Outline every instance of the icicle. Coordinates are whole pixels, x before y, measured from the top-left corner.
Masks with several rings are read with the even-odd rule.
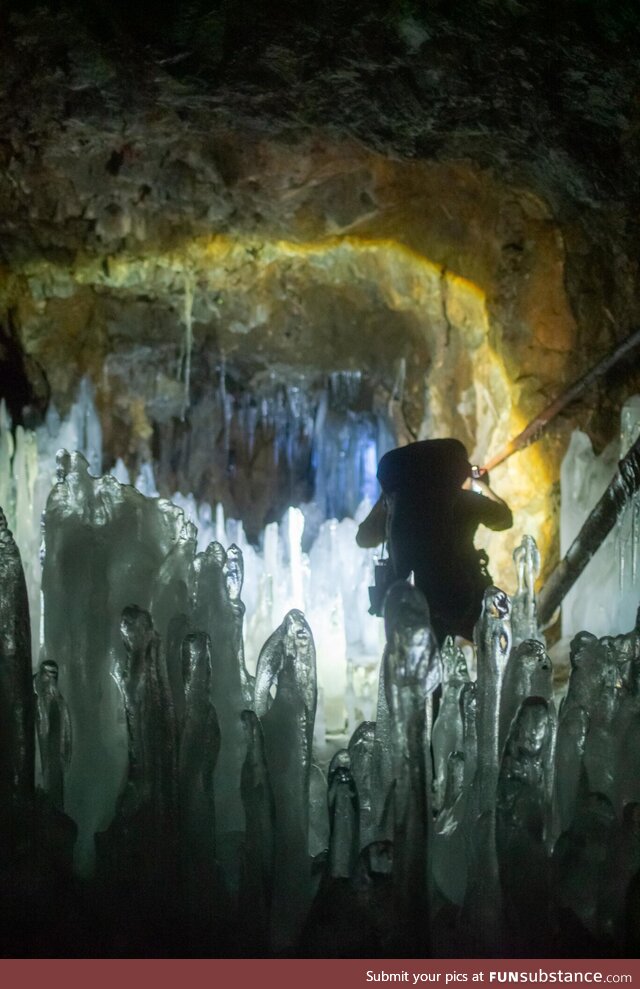
[[[388,413],[390,418],[392,418],[393,412],[392,408],[393,402],[402,403],[406,378],[406,359],[403,357],[398,360],[398,367],[393,387],[389,400]]]
[[[15,505],[15,497],[14,482],[12,474],[12,460],[14,452],[14,443],[11,431],[11,421],[5,402],[3,398],[0,404],[0,505],[5,513],[11,527],[15,527],[14,509]]]
[[[142,494],[150,498],[155,498],[159,497],[159,493],[157,489],[152,464],[146,462],[141,464],[140,469],[135,484],[136,489]]]
[[[640,532],[640,499],[635,497],[632,508],[631,533],[631,559],[632,583],[635,585],[637,578],[637,563],[639,552]]]
[[[227,542],[225,520],[224,509],[223,504],[219,503],[216,505],[215,520],[215,539],[221,546],[225,546]]]
[[[301,542],[304,525],[304,516],[299,509],[290,508],[287,513],[287,534],[289,546],[289,558],[291,581],[291,598],[292,606],[304,610],[304,596]]]
[[[121,484],[128,485],[131,483],[130,474],[123,461],[122,458],[118,457],[114,466],[110,472]]]
[[[622,595],[625,590],[627,568],[629,564],[631,586],[635,584],[637,572],[638,538],[638,519],[640,515],[640,494],[636,494],[627,507],[624,513],[618,521],[616,528],[616,540],[618,549],[619,571],[619,589]],[[634,442],[640,432],[640,396],[632,396],[624,405],[621,412],[620,445],[620,456],[623,457]]]

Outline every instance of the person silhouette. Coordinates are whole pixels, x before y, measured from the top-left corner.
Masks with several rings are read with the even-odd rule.
[[[380,461],[377,474],[382,490],[381,497],[358,530],[356,541],[362,548],[372,548],[387,539],[389,551],[389,585],[393,580],[406,579],[412,571],[416,586],[423,592],[429,605],[432,626],[440,645],[448,634],[472,640],[474,626],[480,614],[484,590],[494,582],[487,570],[488,557],[474,546],[474,535],[481,524],[498,531],[510,528],[513,523],[511,509],[490,488],[487,476],[471,466],[464,444],[454,439],[435,439],[415,442],[387,452]]]

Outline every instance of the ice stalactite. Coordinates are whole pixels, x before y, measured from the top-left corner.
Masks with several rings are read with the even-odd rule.
[[[351,730],[355,727],[356,710],[367,713],[375,702],[375,670],[382,639],[379,622],[367,613],[367,588],[371,582],[374,553],[358,551],[353,542],[354,520],[325,520],[327,508],[322,449],[342,444],[345,457],[339,481],[342,488],[330,487],[342,506],[360,518],[371,505],[362,497],[377,498],[376,464],[378,455],[394,442],[380,415],[357,410],[363,383],[357,372],[333,374],[323,391],[296,385],[276,387],[264,399],[265,428],[271,431],[283,457],[310,458],[314,442],[320,471],[316,502],[303,505],[304,530],[300,531],[300,510],[291,508],[280,524],[272,523],[264,531],[262,553],[249,544],[241,522],[224,518],[223,505],[198,504],[192,495],[173,494],[172,500],[198,528],[198,549],[203,552],[214,538],[225,546],[236,542],[248,566],[243,595],[246,611],[245,649],[249,671],[253,672],[262,643],[287,609],[296,605],[307,609],[320,643],[318,676],[323,698],[320,716],[332,731],[345,728],[345,655],[349,662],[355,692],[351,699]],[[55,454],[62,447],[81,452],[89,463],[89,474],[99,474],[103,455],[100,424],[92,384],[84,379],[67,418],[62,420],[52,405],[43,424],[35,433],[18,426],[13,434],[6,411],[0,415],[0,487],[7,516],[24,561],[32,624],[32,648],[37,652],[42,637],[40,595],[41,569],[38,554],[41,539],[40,520],[56,470]],[[224,367],[220,379],[221,417],[228,435],[247,437],[249,421],[255,438],[257,405],[250,397],[233,395],[226,387]],[[139,462],[133,476],[137,489],[148,498],[159,497],[153,463]],[[179,707],[180,676],[175,643],[171,643],[167,656],[176,703]],[[160,590],[150,609],[160,633],[164,638],[167,609]],[[320,394],[324,394],[329,421],[314,435],[314,422]],[[123,485],[130,484],[130,473],[120,458],[110,472]]]
[[[15,501],[14,480],[12,469],[12,463],[14,451],[14,442],[11,430],[11,421],[4,398],[0,402],[0,503],[6,516],[9,520],[10,524],[14,524]]]
[[[565,637],[573,636],[584,628],[600,636],[624,632],[633,622],[638,601],[637,579],[633,577],[633,561],[637,559],[640,529],[633,527],[640,514],[640,494],[636,491],[613,527],[590,560],[586,572],[579,576],[562,600],[562,632]],[[615,475],[618,458],[625,456],[637,438],[640,425],[640,396],[633,396],[624,405],[621,414],[621,438],[607,447],[598,458],[594,455],[590,441],[584,433],[574,431],[561,468],[561,555],[567,553],[585,520],[596,505]]]
[[[292,607],[303,608],[315,630],[318,647],[318,679],[323,695],[322,714],[330,731],[343,730],[347,721],[345,698],[348,672],[367,688],[375,672],[382,636],[379,622],[368,613],[368,588],[372,579],[374,552],[358,550],[355,543],[356,521],[349,519],[324,521],[319,527],[315,540],[307,553],[302,551],[304,517],[299,509],[289,508],[281,523],[271,523],[265,528],[261,553],[249,545],[240,522],[225,520],[221,505],[215,508],[215,527],[206,521],[213,514],[207,505],[197,508],[194,501],[174,495],[173,499],[198,526],[198,548],[212,539],[228,543],[233,537],[247,562],[243,595],[246,605],[245,651],[249,670],[254,671],[261,645],[283,613]],[[367,700],[359,695],[352,701],[361,707]],[[358,511],[358,518],[366,513],[366,502]]]
[[[17,425],[14,437],[6,410],[0,407],[0,494],[3,499],[0,503],[3,507],[23,559],[30,605],[32,648],[35,653],[40,645],[41,631],[40,584],[41,572],[39,553],[41,538],[41,519],[50,490],[56,476],[56,452],[62,447],[81,452],[87,460],[93,474],[100,475],[102,467],[102,433],[91,383],[85,378],[80,383],[76,398],[66,419],[62,420],[54,407],[50,405],[43,424],[33,431]]]
[[[354,409],[361,386],[361,377],[358,372],[341,372],[331,375],[328,389],[320,394],[314,423],[312,459],[316,478],[314,499],[325,518],[352,517],[363,498],[368,498],[373,504],[378,496],[376,477],[377,462],[383,454],[395,444],[387,424],[379,417]]]
[[[191,371],[193,340],[193,312],[194,290],[193,278],[189,274],[185,274],[184,281],[184,296],[183,319],[184,325],[183,362],[182,377],[184,384],[182,411],[182,419],[186,416],[191,404]]]
[[[616,537],[618,551],[619,583],[620,594],[624,598],[637,587],[638,555],[640,548],[640,492],[636,492],[618,521]],[[633,396],[624,404],[621,414],[620,447],[622,457],[640,435],[640,396]]]
[[[510,649],[510,599],[496,587],[488,589],[476,634],[478,680],[471,681],[461,651],[447,641],[441,658],[430,630],[428,608],[419,590],[401,581],[390,589],[385,605],[385,636],[378,721],[360,724],[323,771],[326,748],[313,750],[317,695],[314,642],[309,623],[300,610],[290,610],[260,651],[255,682],[244,665],[244,562],[239,548],[214,543],[197,555],[195,531],[177,508],[120,485],[113,477],[93,478],[83,457],[62,453],[45,517],[45,651],[33,694],[28,661],[28,614],[16,547],[3,529],[3,628],[19,628],[27,677],[6,674],[14,635],[3,641],[3,705],[13,684],[35,704],[46,794],[33,791],[33,745],[24,770],[24,800],[16,802],[8,730],[23,738],[15,721],[5,720],[3,786],[14,830],[26,836],[35,821],[36,869],[68,861],[78,822],[77,862],[84,867],[83,897],[100,904],[101,929],[93,943],[135,953],[137,945],[183,954],[386,954],[561,954],[567,937],[573,950],[601,953],[634,945],[630,917],[638,907],[640,856],[640,773],[636,755],[640,732],[640,625],[618,636],[576,635],[571,649],[572,670],[556,733],[549,659],[540,641],[531,638]],[[432,727],[430,696],[443,677],[443,695]],[[97,872],[87,869],[95,839]],[[68,719],[74,736],[68,771]]]

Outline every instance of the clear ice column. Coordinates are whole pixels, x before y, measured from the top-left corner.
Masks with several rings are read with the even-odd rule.
[[[441,681],[441,663],[436,640],[431,628],[428,606],[421,591],[401,581],[389,590],[385,603],[385,624],[390,630],[384,662],[384,680],[387,704],[390,717],[393,786],[392,791],[393,837],[393,921],[398,949],[403,945],[427,949],[429,938],[427,886],[429,869],[430,813],[427,801],[428,776],[426,762],[428,748],[426,711],[429,696]]]
[[[505,920],[508,930],[524,956],[543,949],[549,940],[550,930],[549,904],[550,888],[549,865],[545,840],[548,823],[549,796],[551,789],[554,719],[547,699],[529,695],[520,706],[509,731],[498,782],[496,808],[496,841]]]
[[[468,799],[466,828],[468,856],[468,876],[462,920],[473,951],[500,955],[503,931],[500,888],[495,840],[495,807],[499,768],[499,720],[501,685],[511,645],[510,604],[508,595],[493,585],[485,591],[481,616],[475,628],[478,670],[477,687],[477,765],[472,791]]]
[[[59,689],[58,682],[58,664],[51,660],[42,660],[34,679],[34,688],[37,698],[37,735],[42,775],[42,788],[53,805],[60,811],[64,811],[64,776],[71,760],[72,733],[71,720],[68,707]]]
[[[266,642],[259,657],[255,685],[255,710],[263,725],[267,766],[274,792],[276,816],[275,883],[271,928],[272,946],[275,951],[291,950],[299,937],[311,901],[310,862],[308,852],[309,790],[314,722],[317,699],[315,649],[312,634],[303,614],[295,609],[287,613],[283,622]],[[270,689],[276,687],[275,697],[271,703]]]
[[[432,745],[435,776],[434,785],[434,799],[437,810],[442,807],[447,776],[447,763],[451,753],[463,750],[463,723],[460,702],[462,689],[470,681],[464,654],[460,648],[455,646],[451,638],[447,637],[441,651],[443,668],[443,681],[442,696],[437,716],[432,731]]]
[[[543,640],[538,626],[535,586],[536,579],[540,571],[540,555],[534,537],[525,534],[520,544],[513,552],[513,558],[516,569],[517,579],[517,590],[512,599],[512,643],[514,647],[526,639]]]
[[[35,726],[35,699],[33,691],[31,664],[31,641],[27,590],[19,551],[10,531],[4,514],[0,508],[0,811],[3,821],[12,830],[7,818],[15,811],[26,810],[34,792]],[[10,836],[5,834],[4,847]]]

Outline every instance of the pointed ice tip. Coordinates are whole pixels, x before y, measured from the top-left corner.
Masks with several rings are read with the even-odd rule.
[[[70,469],[80,473],[88,473],[89,467],[89,462],[81,452],[76,451],[70,454]]]
[[[214,540],[210,543],[205,551],[206,556],[213,559],[216,564],[221,567],[226,563],[226,553],[224,547],[218,542]]]
[[[493,618],[504,618],[508,616],[510,612],[510,600],[506,592],[495,586],[489,586],[484,593],[483,611],[489,616]]]
[[[71,463],[70,455],[66,449],[62,448],[56,452],[56,476],[59,483],[64,481],[70,469]]]

